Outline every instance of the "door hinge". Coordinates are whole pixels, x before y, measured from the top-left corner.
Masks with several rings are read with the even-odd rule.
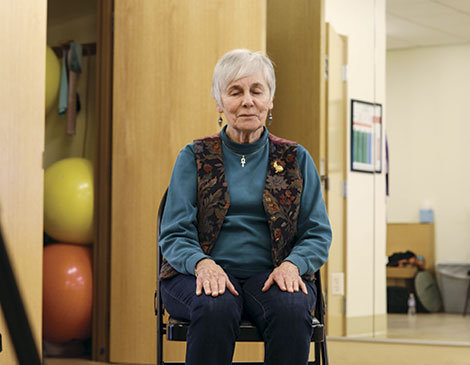
[[[348,194],[347,185],[347,181],[343,181],[343,197],[346,198],[347,198]]]

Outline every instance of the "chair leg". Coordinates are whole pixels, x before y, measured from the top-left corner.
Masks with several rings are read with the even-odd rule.
[[[165,329],[165,325],[162,320],[162,314],[160,313],[157,317],[157,340],[156,344],[157,348],[156,357],[157,365],[164,365],[163,358],[163,337]]]
[[[328,365],[328,355],[327,346],[326,337],[323,342],[320,344],[321,348],[321,351],[322,365]]]
[[[157,360],[157,365],[164,365],[163,358],[163,336],[161,330],[161,328],[158,329],[160,330],[157,330]],[[160,327],[158,324],[157,323],[157,327]]]

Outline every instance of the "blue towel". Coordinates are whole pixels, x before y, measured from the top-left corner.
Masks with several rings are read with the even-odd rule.
[[[65,45],[62,49],[63,58],[62,56],[62,63],[60,85],[59,94],[58,111],[59,115],[65,115],[67,111],[68,107],[68,100],[69,86],[68,77],[69,69],[80,74],[82,70],[82,46],[77,43],[72,41],[70,44],[70,48],[68,51]],[[77,94],[77,111],[80,110],[80,102]],[[70,63],[69,65],[68,58],[70,52]]]
[[[67,112],[68,90],[68,84],[67,55],[67,49],[64,47],[62,47],[62,63],[61,74],[59,94],[58,111],[59,115],[63,115]]]

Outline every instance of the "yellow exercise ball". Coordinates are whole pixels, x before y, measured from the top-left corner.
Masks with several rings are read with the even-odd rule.
[[[45,231],[48,235],[61,242],[75,243],[80,244],[88,244],[92,242],[93,238],[93,201],[94,197],[93,182],[93,168],[91,162],[82,158],[68,158],[58,161],[47,168],[45,172],[44,189],[44,227]]]
[[[57,100],[60,82],[60,63],[56,55],[52,49],[47,45],[46,54],[46,76],[45,99],[45,103],[46,115],[53,108]]]

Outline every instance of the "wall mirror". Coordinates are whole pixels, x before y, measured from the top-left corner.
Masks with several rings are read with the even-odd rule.
[[[388,310],[394,312],[407,311],[407,303],[401,301],[400,296],[413,290],[417,296],[417,312],[415,316],[404,313],[388,313],[387,338],[470,342],[470,314],[463,315],[470,279],[470,199],[467,192],[467,182],[470,177],[470,170],[467,158],[470,154],[470,146],[466,140],[470,131],[467,114],[470,74],[468,66],[470,59],[470,4],[465,1],[417,1],[405,2],[388,0],[387,5],[386,109],[387,133],[390,156],[389,193],[387,200],[387,254],[410,251],[417,256],[418,261],[410,254],[397,257],[403,267],[387,269]],[[436,280],[439,290],[431,293],[420,292],[423,284],[418,280],[427,272]],[[443,306],[437,311],[440,301]]]
[[[325,21],[334,27],[335,31],[347,37],[348,51],[348,100],[354,99],[383,105],[382,171],[365,173],[348,169],[347,224],[344,283],[344,297],[338,296],[334,300],[344,299],[343,327],[330,328],[330,337],[431,341],[468,345],[470,341],[470,313],[462,316],[469,284],[470,256],[470,199],[466,193],[466,182],[470,177],[466,156],[470,155],[470,146],[466,140],[470,132],[466,114],[466,99],[469,94],[470,74],[467,66],[470,59],[470,6],[466,1],[409,1],[393,0],[364,2],[358,12],[363,16],[360,28],[351,20],[344,5],[334,0],[325,2]],[[408,261],[400,261],[399,267],[385,267],[392,253],[413,252]],[[329,267],[327,295],[330,299],[338,279]],[[414,293],[417,315],[408,315],[409,293]],[[429,293],[419,293],[423,286],[422,278],[433,290]],[[346,123],[350,129],[351,108],[349,104]]]

